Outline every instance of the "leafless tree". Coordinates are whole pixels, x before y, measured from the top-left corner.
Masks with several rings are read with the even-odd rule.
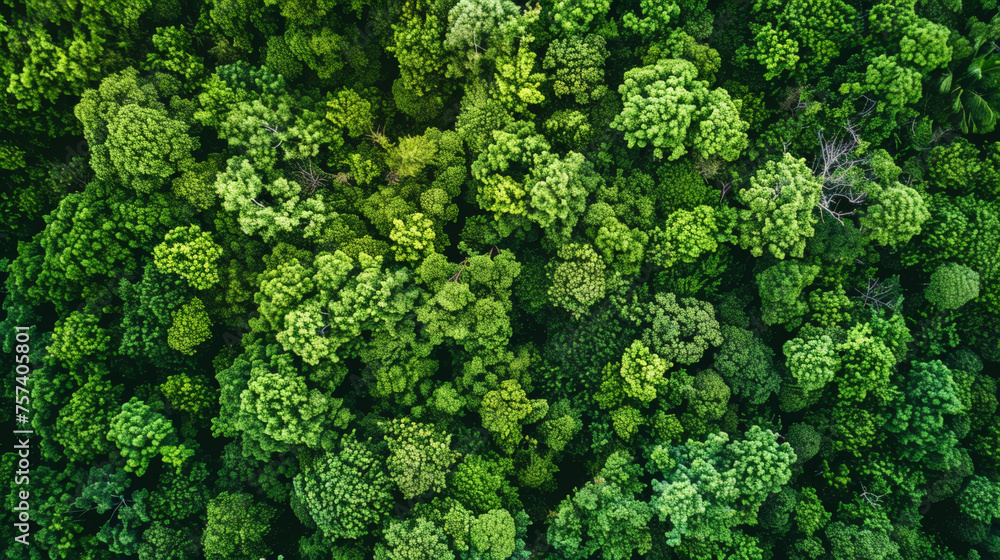
[[[877,310],[884,308],[894,309],[895,305],[895,300],[894,287],[883,283],[878,279],[868,279],[866,288],[863,290],[855,290],[860,296],[863,304]]]
[[[859,116],[863,117],[871,113],[877,106],[877,102],[865,95],[862,95],[861,98],[865,99],[866,103],[865,107],[859,114]]]
[[[883,497],[888,494],[878,495],[868,491],[867,490],[862,483],[863,491],[860,496],[863,499],[868,502],[871,506],[875,507],[879,507],[883,504],[880,503]]]
[[[724,200],[727,194],[731,191],[732,187],[732,182],[728,182],[721,184],[720,189],[721,193],[720,198],[720,203]]]
[[[785,111],[792,112],[799,109],[803,109],[808,106],[808,102],[801,99],[801,95],[804,89],[800,86],[793,87],[790,87],[787,91],[786,99],[781,103],[780,108]]]
[[[309,197],[319,188],[326,186],[327,182],[328,174],[315,166],[312,160],[310,159],[303,161],[299,160],[296,174],[298,178],[298,182],[302,185],[304,194]]]
[[[843,225],[843,218],[856,212],[856,207],[866,201],[867,193],[855,191],[855,185],[858,179],[864,176],[861,167],[868,159],[856,155],[856,150],[861,145],[856,126],[848,122],[845,127],[846,135],[829,138],[824,137],[823,130],[818,131],[820,150],[819,158],[815,162],[813,172],[823,180],[823,190],[817,205],[821,212],[821,217],[829,215]]]
[[[820,150],[820,158],[814,167],[814,171],[826,182],[831,181],[845,181],[840,176],[852,170],[856,166],[864,162],[865,158],[851,157],[861,143],[856,126],[849,123],[844,128],[846,135],[832,138],[825,138],[822,130],[818,131]]]

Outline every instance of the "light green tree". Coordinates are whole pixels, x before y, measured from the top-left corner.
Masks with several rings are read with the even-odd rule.
[[[846,332],[846,341],[837,345],[836,349],[840,356],[843,372],[842,376],[838,379],[838,391],[841,398],[862,401],[871,392],[884,401],[894,394],[890,386],[891,376],[896,363],[895,356],[882,339],[873,335],[871,325],[867,323],[859,323]]]
[[[629,148],[653,145],[655,157],[662,158],[667,150],[667,160],[676,160],[691,150],[703,157],[717,156],[727,161],[734,161],[748,145],[746,131],[750,126],[740,119],[738,108],[724,88],[709,89],[707,82],[697,80],[697,69],[691,62],[678,59],[662,59],[655,64],[630,70],[625,73],[624,82],[619,88],[624,107],[611,123],[611,127],[624,132]]]
[[[444,490],[446,476],[459,455],[450,449],[451,436],[438,433],[431,425],[414,422],[407,418],[401,418],[384,424],[390,455],[387,461],[389,475],[399,488],[405,498],[409,499],[429,491],[440,492]]]
[[[488,392],[482,399],[480,410],[483,427],[491,432],[498,447],[505,453],[509,455],[513,453],[523,437],[521,425],[533,423],[541,418],[534,418],[543,407],[547,410],[547,405],[545,401],[529,400],[524,390],[516,380],[509,379],[501,382],[499,389]]]
[[[189,135],[187,124],[170,118],[162,109],[146,108],[135,105],[124,105],[107,124],[108,135],[106,142],[110,159],[123,184],[139,192],[150,192],[165,183],[168,178],[194,163],[192,152],[199,147],[198,141]]]
[[[279,234],[300,230],[305,237],[319,236],[326,221],[327,209],[321,197],[310,197],[300,183],[279,177],[267,183],[247,158],[235,157],[229,160],[226,171],[218,175],[215,186],[225,210],[238,213],[240,226],[246,234],[260,234],[266,242],[272,240]]]
[[[216,262],[223,254],[223,249],[213,241],[210,232],[203,232],[196,223],[186,227],[182,226],[171,230],[166,234],[164,241],[153,249],[154,264],[163,272],[174,273],[185,279],[192,288],[200,290],[208,289],[218,283],[220,279]]]
[[[649,235],[637,228],[631,229],[612,216],[608,216],[602,223],[594,239],[594,245],[604,258],[606,263],[623,275],[637,274],[640,270],[646,253],[646,247]]]
[[[671,212],[662,228],[656,225],[649,248],[649,256],[658,264],[668,268],[680,262],[692,263],[704,253],[717,251],[718,245],[716,235],[719,230],[714,211],[710,206],[698,205],[692,210],[682,208]]]
[[[579,36],[600,26],[610,9],[610,0],[584,0],[580,2],[569,0],[556,0],[552,8],[552,31],[567,37]]]
[[[360,93],[354,89],[343,88],[330,95],[327,104],[328,110],[325,117],[340,129],[346,129],[348,135],[355,138],[371,131],[375,121],[371,102],[362,97]]]
[[[448,540],[445,533],[433,523],[422,518],[403,521],[394,520],[390,523],[384,534],[384,541],[376,545],[374,556],[374,560],[454,560],[455,554],[448,546]]]
[[[266,504],[256,503],[252,495],[244,493],[221,492],[218,496],[209,501],[207,507],[207,522],[202,540],[206,557],[212,560],[220,560],[225,558],[261,556],[270,554],[271,550],[263,541],[270,528],[270,523],[278,514],[274,508]]]
[[[367,535],[371,526],[379,523],[388,512],[392,503],[391,482],[384,472],[384,465],[370,448],[370,443],[358,442],[353,432],[343,437],[337,452],[328,452],[303,465],[301,472],[293,480],[294,489],[298,499],[304,503],[309,515],[320,531],[329,539],[349,538],[354,539]]]
[[[392,249],[399,261],[418,263],[428,255],[434,252],[434,241],[436,236],[433,222],[422,213],[417,212],[406,216],[404,220],[393,219],[393,228],[389,236],[393,243]]]
[[[48,347],[49,355],[63,363],[70,368],[94,358],[100,358],[110,347],[111,338],[105,330],[99,326],[100,317],[75,311],[56,322],[51,342]]]
[[[110,427],[106,435],[107,439],[116,445],[126,460],[125,470],[141,476],[145,473],[152,458],[158,454],[163,454],[164,462],[170,462],[175,468],[179,468],[186,457],[194,454],[193,450],[187,449],[182,445],[176,445],[177,435],[169,420],[136,397],[132,397],[111,420]]]
[[[783,349],[786,359],[786,364],[793,378],[800,389],[807,392],[820,390],[828,383],[832,381],[840,368],[840,358],[836,346],[827,334],[812,338],[793,338],[784,344]]]
[[[198,346],[210,338],[212,324],[202,300],[193,296],[189,301],[172,314],[172,322],[167,331],[167,342],[170,348],[187,355],[194,355]]]
[[[576,318],[586,315],[593,304],[604,298],[606,287],[605,270],[607,265],[590,244],[569,243],[560,247],[557,256],[561,259],[549,264],[546,271],[550,282],[548,296],[553,305],[560,307],[571,313]]]
[[[74,461],[86,461],[111,451],[112,446],[107,437],[117,404],[120,400],[123,390],[121,386],[114,386],[106,379],[93,377],[74,392],[67,405],[60,410],[53,436],[55,441],[63,446],[66,457]]]
[[[880,190],[871,198],[873,203],[860,218],[861,225],[869,230],[869,236],[875,241],[883,245],[897,248],[905,244],[915,235],[920,234],[922,225],[931,217],[926,203],[920,193],[911,187],[896,183],[891,186]]]
[[[759,257],[767,249],[775,258],[783,259],[787,256],[803,258],[807,239],[814,235],[813,224],[818,220],[812,211],[819,201],[823,186],[822,180],[814,176],[803,159],[797,159],[785,152],[781,161],[769,161],[751,177],[749,186],[738,191],[737,198],[748,208],[740,211],[740,244],[745,249],[749,248],[753,256]]]
[[[512,557],[516,545],[515,540],[516,532],[514,519],[506,509],[493,509],[476,517],[472,522],[469,534],[472,548],[487,560],[506,560]]]

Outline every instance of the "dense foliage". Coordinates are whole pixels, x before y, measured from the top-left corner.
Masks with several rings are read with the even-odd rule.
[[[135,558],[142,560],[633,560],[971,560],[1000,558],[1000,164],[1000,17],[996,0],[626,0],[350,0],[25,0],[0,3],[0,175],[3,350],[11,357],[4,397],[25,408],[17,429],[30,430],[30,486],[9,477],[8,511],[30,487],[30,533],[5,522],[5,558],[36,560]],[[24,460],[8,448],[2,462],[10,476]]]

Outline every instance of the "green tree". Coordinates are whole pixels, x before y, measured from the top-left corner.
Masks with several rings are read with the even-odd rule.
[[[760,15],[763,24],[752,24],[751,31],[754,35],[754,45],[742,48],[739,52],[740,57],[760,61],[767,71],[764,76],[766,80],[772,80],[786,71],[791,71],[793,75],[815,74],[821,71],[845,49],[850,48],[856,40],[852,25],[858,11],[852,6],[839,0],[798,0],[782,4],[773,0],[756,0],[750,12]]]
[[[652,465],[660,475],[652,480],[653,496],[650,504],[661,520],[670,520],[672,528],[666,535],[666,544],[674,548],[689,540],[706,542],[730,540],[731,527],[755,521],[757,511],[769,493],[777,491],[792,478],[790,467],[795,461],[795,454],[787,443],[778,443],[774,433],[755,425],[746,432],[745,439],[731,441],[725,432],[710,434],[704,442],[689,439],[685,445],[666,448],[657,445],[652,454]]]
[[[268,183],[245,157],[234,157],[229,160],[226,171],[218,175],[215,186],[226,211],[238,213],[240,226],[247,235],[260,233],[265,241],[271,241],[282,232],[302,231],[305,237],[319,236],[329,214],[321,197],[310,197],[308,191],[297,182],[280,177]]]
[[[803,290],[813,283],[821,267],[814,265],[806,265],[796,261],[781,261],[758,274],[756,278],[759,293],[763,303],[763,320],[767,325],[783,324],[787,330],[793,330],[801,321],[801,316],[808,312],[808,305],[802,296]]]
[[[200,377],[192,377],[184,373],[168,376],[166,381],[159,386],[160,391],[173,407],[196,418],[205,418],[211,415],[218,403],[217,395],[210,384]]]
[[[748,144],[746,133],[749,125],[740,119],[738,110],[726,90],[719,88],[710,90],[707,83],[696,79],[697,69],[688,61],[677,59],[662,59],[655,64],[626,71],[624,83],[618,88],[624,103],[623,111],[611,122],[611,127],[624,132],[629,148],[653,145],[655,157],[662,158],[665,150],[669,150],[668,160],[673,161],[687,153],[689,148],[703,157],[717,156],[727,161],[733,161]]]
[[[872,201],[877,203],[869,207],[860,219],[861,226],[869,229],[869,236],[875,241],[883,245],[898,248],[906,243],[915,235],[919,234],[923,225],[930,217],[930,213],[920,193],[911,187],[895,183],[894,185],[878,191],[876,195],[871,197]]]
[[[606,284],[605,273],[606,265],[590,244],[569,243],[559,248],[557,255],[561,259],[549,264],[546,271],[550,282],[548,296],[553,305],[561,307],[572,314],[577,319],[587,314],[591,306],[605,297]]]
[[[822,181],[813,175],[802,159],[796,159],[786,152],[781,161],[768,161],[751,177],[749,187],[737,191],[737,198],[749,208],[740,211],[740,244],[745,249],[749,248],[753,256],[760,257],[766,248],[776,258],[783,259],[788,256],[802,259],[807,239],[814,235],[813,225],[816,221],[813,209],[819,201],[822,190]]]
[[[871,392],[883,401],[891,400],[894,392],[890,385],[892,372],[896,363],[895,356],[882,339],[875,337],[870,324],[860,323],[848,330],[845,341],[835,347],[840,355],[843,373],[838,382],[838,392],[841,397],[861,401]]]
[[[173,26],[169,27],[158,27],[152,37],[152,41],[156,52],[146,54],[146,62],[149,67],[156,70],[164,70],[176,73],[189,82],[196,82],[204,72],[204,61],[194,53],[193,42],[193,36],[182,26]]]
[[[212,324],[203,302],[198,297],[194,297],[172,314],[172,323],[167,332],[167,342],[170,347],[183,354],[194,355],[198,346],[211,337],[210,329]]]
[[[153,248],[154,264],[164,272],[177,274],[186,280],[191,287],[198,290],[205,290],[220,282],[216,261],[223,256],[224,250],[213,241],[210,233],[201,231],[200,225],[194,224],[189,226],[174,228],[167,233],[162,243]]]
[[[172,528],[165,522],[154,521],[142,534],[142,542],[138,545],[137,553],[140,560],[187,560],[198,557],[201,548],[193,529],[189,528]]]
[[[978,521],[989,524],[995,519],[1000,517],[1000,485],[982,476],[973,476],[966,486],[956,498],[960,510],[967,515]]]
[[[529,400],[524,390],[516,380],[509,379],[501,382],[499,389],[488,392],[483,398],[480,409],[483,427],[491,432],[499,448],[508,455],[512,454],[517,446],[523,438],[522,429],[522,424],[529,424],[541,419],[538,413],[543,406],[547,411],[547,405],[545,401]]]
[[[633,553],[645,554],[651,550],[652,542],[649,527],[653,512],[649,504],[637,499],[635,489],[637,478],[634,472],[627,474],[632,458],[624,452],[616,452],[610,456],[599,474],[561,502],[548,530],[548,541],[568,560],[581,560],[589,558],[602,558],[608,560],[624,560],[632,557]],[[614,476],[620,473],[626,476]]]
[[[242,429],[244,437],[256,440],[265,451],[280,451],[292,446],[302,445],[312,448],[319,448],[324,431],[332,427],[345,427],[350,416],[348,412],[340,407],[342,401],[328,396],[315,388],[309,389],[303,377],[295,372],[288,353],[273,358],[270,363],[256,363],[257,367],[253,368],[245,389],[240,395],[240,414],[235,420]]]
[[[374,558],[378,560],[432,560],[436,559],[451,560],[455,558],[454,552],[449,549],[445,533],[433,523],[421,518],[421,519],[402,521],[392,521],[384,532],[384,544],[380,543],[376,546]]]
[[[505,560],[512,557],[516,545],[515,540],[516,532],[514,519],[506,509],[493,509],[476,517],[472,522],[469,533],[472,549],[481,554],[483,558],[490,560]]]
[[[425,257],[434,252],[434,240],[436,235],[433,229],[433,222],[421,213],[414,213],[406,216],[405,220],[393,219],[393,228],[389,236],[394,243],[392,248],[396,255],[397,260],[408,262],[418,263]]]
[[[405,498],[409,499],[429,491],[437,493],[444,490],[446,476],[459,455],[450,449],[451,436],[438,434],[431,425],[417,423],[407,418],[393,420],[385,425],[386,434],[385,438],[389,447],[390,455],[386,463],[390,476],[399,488]]]
[[[277,512],[272,506],[256,503],[252,495],[244,493],[222,492],[207,503],[207,523],[202,539],[205,555],[210,559],[259,556],[271,554],[271,550],[263,541]]]
[[[146,108],[135,105],[124,105],[107,124],[108,135],[106,141],[109,158],[122,183],[140,192],[150,192],[163,184],[170,177],[194,163],[192,152],[198,148],[198,141],[189,135],[187,124],[170,118],[162,109]]]
[[[448,76],[479,75],[484,58],[490,58],[483,51],[496,46],[496,42],[507,40],[501,29],[520,16],[519,6],[509,0],[460,0],[448,11],[448,29],[444,39],[445,46],[454,53],[456,60],[448,62]]]
[[[338,452],[326,452],[313,460],[303,464],[302,470],[293,480],[296,497],[304,504],[309,516],[328,539],[346,538],[355,539],[367,534],[371,526],[379,523],[388,512],[392,503],[392,496],[389,490],[391,482],[384,472],[383,464],[369,447],[370,443],[359,442],[352,432],[342,438]]]
[[[947,263],[938,267],[931,276],[929,285],[925,288],[924,293],[929,302],[943,310],[950,310],[957,309],[979,296],[979,284],[980,276],[976,271],[966,266],[955,263]]]
[[[87,480],[73,504],[75,508],[85,511],[95,510],[99,514],[103,514],[111,510],[110,519],[106,520],[97,534],[99,540],[106,543],[111,552],[121,555],[131,555],[136,553],[140,531],[137,526],[150,521],[147,506],[148,490],[144,489],[125,494],[131,483],[126,474],[115,466],[107,464],[99,467],[92,467]]]
[[[112,421],[123,391],[122,386],[113,386],[109,380],[98,377],[93,377],[74,392],[68,403],[60,412],[56,424],[56,429],[53,434],[55,441],[63,446],[66,457],[72,461],[86,461],[111,451],[112,447],[107,437]]]
[[[653,353],[641,341],[635,340],[622,356],[620,364],[614,363],[605,368],[600,389],[595,398],[602,408],[611,408],[621,403],[623,398],[637,399],[644,407],[657,398],[658,392],[663,393],[668,384],[667,371],[674,364]]]
[[[604,81],[604,64],[609,54],[606,45],[606,41],[602,36],[590,34],[585,36],[573,35],[563,39],[558,39],[550,43],[546,56],[543,62],[543,68],[554,73],[552,81],[553,89],[557,98],[572,95],[577,103],[583,105],[600,100],[608,91]]]
[[[742,328],[730,325],[721,325],[720,330],[723,341],[715,357],[714,368],[726,381],[735,393],[755,405],[763,404],[772,394],[778,391],[781,381],[774,364],[774,351],[750,331]]]
[[[440,96],[445,86],[443,80],[446,68],[446,56],[443,38],[447,27],[446,20],[447,14],[437,10],[431,10],[428,1],[404,5],[401,18],[393,26],[393,42],[385,49],[394,54],[399,63],[401,78],[392,86],[397,108],[419,121],[426,121],[439,113],[444,104]]]
[[[704,253],[715,252],[718,247],[717,234],[720,228],[716,220],[716,215],[710,206],[698,205],[692,210],[681,208],[674,211],[669,215],[662,229],[658,225],[652,235],[649,251],[649,257],[655,263],[668,268],[680,262],[693,263]]]
[[[840,358],[837,347],[828,335],[823,335],[813,338],[794,338],[784,344],[783,349],[786,359],[786,364],[797,387],[806,392],[813,392],[821,390],[828,383],[832,381],[840,369]]]
[[[552,23],[551,28],[553,32],[569,37],[579,36],[601,25],[610,10],[610,0],[585,0],[581,2],[573,2],[569,0],[556,0],[552,7]]]
[[[899,452],[902,457],[915,462],[921,462],[929,468],[942,471],[959,466],[961,460],[959,455],[958,438],[951,426],[945,422],[945,415],[962,415],[961,402],[957,395],[957,389],[950,369],[937,359],[929,362],[913,362],[907,379],[905,404],[899,407],[889,426],[890,430],[897,432],[900,445]]]
[[[648,235],[639,229],[631,229],[613,217],[609,217],[604,220],[595,237],[594,244],[604,258],[606,263],[623,275],[631,275],[639,272],[645,255]]]
[[[550,153],[536,157],[530,178],[526,182],[529,196],[527,217],[539,224],[549,237],[560,243],[568,241],[576,224],[585,211],[587,197],[596,190],[602,182],[599,176],[594,171],[593,166],[582,154],[571,152],[562,158]]]
[[[672,293],[658,293],[645,309],[636,309],[635,316],[643,318],[644,323],[651,326],[643,332],[642,342],[649,346],[650,350],[668,362],[689,365],[696,363],[711,346],[719,346],[723,341],[719,324],[715,317],[715,309],[710,303],[690,298],[678,298]]]
[[[152,458],[161,453],[165,462],[169,461],[175,468],[179,468],[185,457],[193,454],[194,450],[185,450],[184,445],[176,446],[177,435],[169,420],[136,397],[132,397],[111,420],[109,429],[106,435],[107,439],[116,445],[126,460],[125,470],[141,477],[146,471]],[[181,455],[173,455],[171,451],[180,448]]]
[[[328,110],[325,117],[340,129],[345,129],[350,137],[356,138],[372,130],[375,122],[372,103],[366,99],[356,89],[342,88],[334,94],[330,94],[327,104]]]
[[[106,330],[99,326],[100,316],[86,314],[75,310],[63,319],[56,322],[51,342],[48,348],[50,356],[60,361],[70,368],[92,359],[100,359],[110,348],[111,339]]]
[[[626,12],[621,19],[624,27],[642,36],[648,40],[653,38],[665,31],[671,20],[679,14],[680,8],[676,2],[662,3],[654,2],[650,0],[641,0],[640,4],[644,18],[639,19],[633,12]]]

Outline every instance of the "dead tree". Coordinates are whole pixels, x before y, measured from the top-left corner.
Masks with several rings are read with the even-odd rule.
[[[812,171],[823,180],[822,192],[817,205],[821,213],[821,219],[828,215],[843,225],[843,217],[855,214],[859,205],[865,202],[868,193],[855,190],[856,181],[864,175],[860,166],[866,162],[866,158],[856,156],[855,151],[862,145],[855,126],[849,123],[845,127],[846,135],[832,138],[825,138],[822,130],[818,131],[820,154]]]

